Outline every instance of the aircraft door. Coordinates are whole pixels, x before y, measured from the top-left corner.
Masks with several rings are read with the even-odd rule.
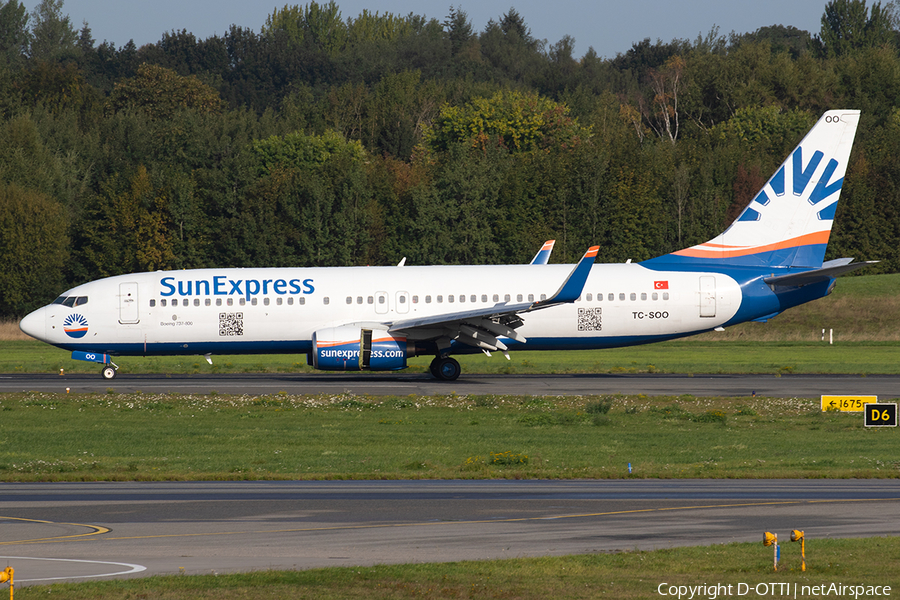
[[[699,317],[716,317],[716,285],[714,276],[700,276]]]
[[[387,314],[389,306],[388,300],[389,296],[387,292],[376,292],[375,297],[375,312],[378,314]]]
[[[138,284],[133,281],[128,283],[121,283],[119,287],[119,322],[122,324],[135,324],[139,323],[138,295]]]
[[[408,292],[402,291],[396,293],[396,301],[395,308],[398,313],[402,313],[404,314],[409,312],[409,296]]]

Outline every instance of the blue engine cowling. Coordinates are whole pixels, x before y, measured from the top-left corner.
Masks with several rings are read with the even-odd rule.
[[[351,371],[363,370],[384,371],[403,369],[407,367],[407,357],[415,355],[414,346],[409,345],[405,337],[392,334],[386,330],[370,329],[348,326],[317,330],[312,337],[312,366],[317,369]]]

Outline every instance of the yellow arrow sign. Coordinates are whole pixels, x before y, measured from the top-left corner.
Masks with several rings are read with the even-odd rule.
[[[831,410],[849,412],[863,412],[865,403],[877,403],[877,396],[865,395],[856,396],[842,395],[821,395],[821,411],[827,411]]]

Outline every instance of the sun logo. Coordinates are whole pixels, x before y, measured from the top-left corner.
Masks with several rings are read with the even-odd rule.
[[[86,319],[80,314],[72,314],[67,316],[63,323],[63,329],[67,335],[73,338],[81,338],[85,336],[88,330],[88,324]]]

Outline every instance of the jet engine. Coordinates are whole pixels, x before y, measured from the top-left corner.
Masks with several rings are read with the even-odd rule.
[[[415,344],[407,342],[406,336],[397,336],[383,329],[369,329],[352,326],[334,327],[315,331],[312,340],[312,366],[317,369],[351,371],[365,370],[382,371],[399,370],[407,367],[407,358],[416,355]]]

